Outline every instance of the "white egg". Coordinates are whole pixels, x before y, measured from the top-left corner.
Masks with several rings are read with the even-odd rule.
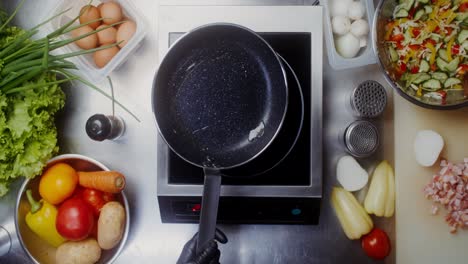
[[[332,18],[332,29],[333,33],[340,35],[343,35],[349,32],[351,28],[351,24],[350,19],[344,16],[337,16]]]
[[[348,7],[352,2],[354,0],[330,0],[329,2],[330,14],[332,17],[339,16],[347,16],[348,8]]]
[[[353,35],[354,34],[348,33],[345,35],[341,36],[337,38],[335,43],[337,51],[342,57],[347,58],[352,58],[356,56],[360,49],[360,40]]]
[[[353,20],[357,20],[363,18],[363,17],[365,13],[365,8],[364,4],[360,1],[353,1],[353,2],[349,4],[347,12],[348,17]]]
[[[351,24],[351,28],[350,30],[353,35],[359,38],[359,37],[367,35],[369,31],[369,25],[366,21],[362,19],[358,19]]]

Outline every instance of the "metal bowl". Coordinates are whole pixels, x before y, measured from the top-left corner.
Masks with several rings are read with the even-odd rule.
[[[449,100],[455,96],[448,93],[447,97],[446,104],[441,104],[441,102],[427,99],[422,99],[407,93],[404,89],[404,86],[396,80],[394,68],[391,61],[386,47],[384,38],[385,34],[385,26],[389,19],[392,19],[394,7],[398,4],[398,0],[381,0],[378,5],[374,16],[373,27],[373,42],[374,52],[378,60],[379,64],[382,68],[386,79],[391,86],[403,97],[407,100],[417,105],[425,108],[441,110],[449,110],[468,106],[468,97],[464,100]],[[463,93],[463,90],[453,91]]]
[[[17,197],[15,211],[15,221],[16,229],[20,243],[26,253],[34,263],[56,263],[55,258],[56,248],[45,242],[30,230],[25,221],[25,217],[30,208],[26,195],[26,190],[31,189],[34,197],[40,197],[38,192],[40,177],[37,177],[31,180],[25,180],[20,189]],[[74,154],[64,154],[56,157],[50,160],[45,169],[59,162],[63,162],[68,164],[78,171],[95,171],[102,170],[109,171],[109,169],[101,163],[95,160],[85,156]],[[129,213],[129,207],[127,199],[123,191],[115,197],[124,206],[126,213],[126,223],[122,239],[117,246],[110,250],[102,250],[101,258],[98,263],[111,263],[115,261],[120,253],[123,249],[128,236],[130,224]]]

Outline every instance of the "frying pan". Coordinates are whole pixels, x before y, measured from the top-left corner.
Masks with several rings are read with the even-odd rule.
[[[192,164],[204,168],[205,176],[197,251],[214,238],[221,181],[220,169],[235,168],[252,160],[263,152],[272,142],[280,130],[285,116],[288,103],[288,90],[285,72],[279,58],[267,42],[250,29],[234,24],[206,24],[189,32],[173,44],[163,59],[154,80],[152,97],[153,109],[160,134],[171,149],[183,159]]]

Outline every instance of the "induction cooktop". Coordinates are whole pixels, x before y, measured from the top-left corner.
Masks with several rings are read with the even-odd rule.
[[[265,39],[280,56],[287,74],[290,104],[281,132],[267,151],[252,161],[238,168],[223,171],[222,183],[218,214],[218,223],[247,224],[251,223],[274,224],[318,224],[322,189],[322,84],[321,80],[322,66],[322,38],[321,25],[303,26],[300,20],[306,17],[295,18],[290,29],[278,28],[282,31],[273,31],[276,23],[268,12],[268,7],[263,7],[259,14],[265,16],[266,21],[271,20],[271,29],[259,31],[255,22],[240,19],[227,21],[240,24],[256,31]],[[158,137],[158,184],[157,193],[162,223],[198,223],[201,206],[201,198],[204,177],[203,170],[186,162],[169,149],[161,137]],[[160,49],[166,50],[176,40],[191,28],[185,22],[178,26],[164,19],[160,23]],[[173,6],[175,14],[183,15],[184,10]],[[243,7],[215,7],[224,11]],[[314,11],[313,7],[306,7],[313,15],[322,14]],[[198,26],[195,22],[193,28]]]

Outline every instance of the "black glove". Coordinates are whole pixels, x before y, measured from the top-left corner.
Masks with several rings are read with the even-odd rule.
[[[217,243],[213,240],[206,244],[201,251],[200,254],[197,254],[197,248],[198,232],[185,244],[177,263],[178,264],[219,264],[220,254]],[[216,228],[215,239],[219,242],[223,244],[227,243],[227,238],[223,232]]]

